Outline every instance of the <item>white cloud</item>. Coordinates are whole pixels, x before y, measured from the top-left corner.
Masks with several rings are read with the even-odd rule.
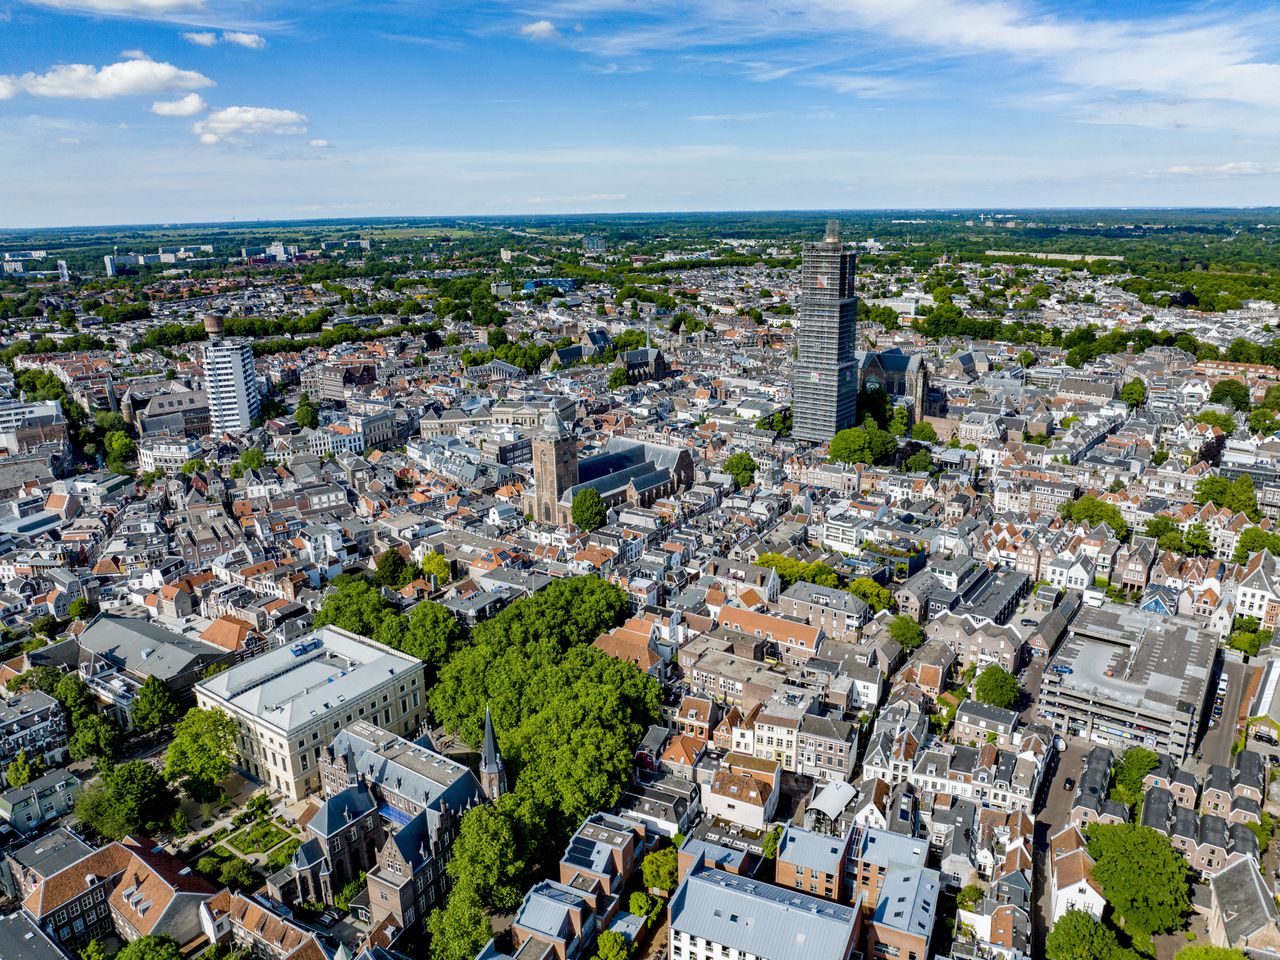
[[[851,95],[865,99],[884,98],[900,92],[904,89],[904,85],[894,79],[856,74],[836,75],[827,74],[815,77],[808,81],[812,85],[826,87],[838,93]]]
[[[752,69],[757,79],[776,79],[783,75],[861,97],[902,92],[881,78],[844,75],[854,51],[869,49],[878,40],[944,60],[950,69],[969,57],[990,78],[998,77],[1012,97],[1020,80],[1043,91],[1046,85],[1069,94],[1058,107],[1088,121],[1149,123],[1142,115],[1148,103],[1163,113],[1159,126],[1179,126],[1178,110],[1191,114],[1185,126],[1206,126],[1204,113],[1194,111],[1196,105],[1253,107],[1280,112],[1280,63],[1271,58],[1277,18],[1269,13],[1250,14],[1228,5],[1198,5],[1189,13],[1168,12],[1157,5],[1138,5],[1145,16],[1074,15],[1045,0],[816,0],[770,3],[727,3],[722,0],[651,0],[643,20],[622,16],[635,8],[630,0],[564,0],[558,10],[587,10],[599,20],[589,38],[572,41],[580,51],[607,60],[642,55],[766,46],[778,56],[794,55],[802,62],[770,77]],[[1243,114],[1220,120],[1217,125],[1249,128],[1252,122]],[[908,86],[919,87],[917,68],[906,75]],[[1124,120],[1124,105],[1135,105],[1132,120]]]
[[[780,115],[775,112],[749,112],[745,113],[719,114],[701,114],[688,116],[684,119],[692,122],[707,123],[751,122],[776,118]]]
[[[307,120],[305,115],[292,110],[260,107],[233,106],[214,110],[205,118],[193,124],[193,130],[204,144],[215,144],[221,142],[242,142],[244,137],[259,134],[291,135],[305,133]]]
[[[331,142],[326,139],[321,139],[313,139],[308,142],[308,145],[313,148],[320,149],[326,149],[331,146]]]
[[[256,33],[236,31],[224,31],[220,36],[212,31],[189,31],[182,34],[183,39],[191,43],[205,47],[212,47],[220,43],[235,45],[249,49],[262,49],[266,47],[268,41],[261,35]]]
[[[102,99],[206,88],[214,85],[214,81],[195,71],[185,70],[168,63],[141,59],[132,59],[100,67],[84,64],[62,64],[51,68],[44,74],[0,75],[0,99],[10,98],[22,92],[36,97]]]
[[[80,10],[99,13],[145,17],[195,11],[204,8],[203,0],[28,0],[34,4],[57,9]]]
[[[1181,165],[1168,168],[1167,173],[1177,175],[1197,175],[1248,176],[1280,174],[1280,162],[1234,161],[1217,165],[1207,166],[1197,166]]]
[[[266,47],[266,39],[259,34],[246,32],[228,31],[222,34],[222,41],[228,43],[251,49],[261,49]]]
[[[122,50],[120,56],[127,60],[149,60],[150,58],[145,51],[138,49]]]
[[[541,20],[524,25],[521,29],[521,34],[528,38],[536,40],[548,40],[557,38],[559,33],[553,23],[548,20]]]
[[[208,105],[198,93],[192,93],[176,100],[170,101],[155,101],[151,107],[151,112],[161,116],[175,116],[184,117],[196,115],[204,111]]]
[[[721,123],[754,122],[773,120],[784,121],[828,121],[836,118],[836,113],[824,108],[815,107],[799,112],[784,112],[774,111],[689,115],[685,119],[692,122],[707,123]]]

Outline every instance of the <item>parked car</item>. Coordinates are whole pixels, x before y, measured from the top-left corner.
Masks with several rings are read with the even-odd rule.
[[[1063,789],[1067,791],[1073,790],[1075,786],[1075,782],[1073,778],[1067,777],[1064,781],[1063,785]]]

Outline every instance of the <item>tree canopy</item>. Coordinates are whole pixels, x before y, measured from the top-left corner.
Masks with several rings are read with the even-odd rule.
[[[89,785],[77,800],[75,811],[78,820],[104,837],[117,839],[131,833],[146,832],[160,829],[169,822],[175,803],[175,797],[161,774],[144,760],[134,760],[118,764],[106,770],[97,781]]]
[[[442,586],[451,581],[452,572],[449,560],[444,555],[429,550],[423,557],[420,566],[423,576],[429,579],[434,577],[436,584]]]
[[[428,928],[432,960],[474,960],[492,937],[492,927],[479,896],[474,889],[466,885],[458,885],[452,889],[445,907],[434,911],[428,916]]]
[[[132,715],[134,726],[141,731],[146,732],[175,722],[181,714],[181,707],[165,683],[156,676],[149,676],[140,689],[132,704]]]
[[[889,621],[888,628],[891,637],[901,645],[905,651],[909,652],[914,650],[923,644],[925,637],[924,631],[918,622],[908,616],[900,614],[895,616]]]
[[[184,960],[180,947],[176,940],[166,935],[148,935],[139,938],[125,945],[115,956],[115,960]]]
[[[376,569],[372,576],[375,585],[394,589],[398,589],[405,586],[413,579],[417,572],[414,568],[404,557],[399,548],[392,547],[377,556],[375,561]]]
[[[4,770],[6,780],[10,787],[23,787],[43,774],[45,767],[43,757],[38,754],[29,758],[25,748],[19,750]]]
[[[739,451],[726,459],[723,465],[724,472],[728,473],[733,478],[737,488],[741,489],[751,485],[759,465],[750,454],[744,451]]]
[[[857,577],[848,586],[848,591],[865,602],[875,612],[889,609],[893,602],[892,594],[888,588],[882,586],[870,577]]]
[[[1142,407],[1147,401],[1147,387],[1141,379],[1135,378],[1125,384],[1120,391],[1120,399],[1132,408]]]
[[[913,425],[911,432],[911,436],[914,440],[927,443],[937,443],[939,438],[935,429],[929,422],[922,420]]]
[[[174,727],[172,740],[167,750],[164,777],[171,782],[181,782],[189,795],[196,799],[208,799],[216,794],[218,785],[230,775],[235,749],[236,722],[221,710],[193,708]]]
[[[100,761],[108,761],[114,756],[121,734],[119,727],[110,719],[97,714],[83,717],[74,723],[72,733],[69,739],[68,752],[73,761],[93,758]]]
[[[1229,436],[1235,431],[1236,427],[1235,417],[1231,414],[1223,413],[1206,409],[1199,412],[1195,417],[1194,421],[1216,427]]]
[[[294,418],[298,425],[304,428],[315,429],[319,424],[319,415],[318,411],[306,393],[302,393],[294,412]]]
[[[979,702],[1003,709],[1014,709],[1018,703],[1021,695],[1021,687],[1016,677],[997,664],[993,663],[986,666],[977,677],[974,687],[974,696]]]
[[[1272,533],[1259,527],[1248,527],[1238,537],[1236,548],[1232,556],[1232,562],[1239,564],[1247,563],[1249,559],[1253,554],[1265,549],[1275,555],[1280,557],[1280,534]]]
[[[573,498],[571,506],[571,513],[574,524],[584,531],[593,531],[605,525],[607,521],[607,511],[600,493],[592,488],[587,488],[577,492]]]
[[[932,455],[927,448],[918,450],[905,460],[903,465],[906,471],[910,473],[917,473],[928,472],[933,469],[934,464]]]
[[[62,674],[51,694],[62,704],[75,724],[92,714],[94,707],[94,697],[88,685],[77,673]]]
[[[862,426],[839,431],[830,442],[829,451],[829,459],[834,462],[873,464],[889,457],[897,449],[897,439],[889,432],[881,429],[872,423],[867,423]]]
[[[605,930],[598,935],[596,946],[596,960],[627,960],[629,953],[629,945],[624,935],[616,930]]]
[[[1095,859],[1094,876],[1102,888],[1104,897],[1126,929],[1147,935],[1179,929],[1190,908],[1189,891],[1189,868],[1185,859],[1172,847],[1168,838],[1151,828],[1132,824],[1107,824],[1093,823],[1086,828],[1089,855]]]
[[[678,883],[678,852],[674,846],[666,846],[647,855],[642,862],[642,876],[645,888],[661,891],[666,894],[673,893]]]
[[[1248,474],[1242,474],[1233,481],[1221,476],[1207,476],[1196,484],[1194,495],[1195,502],[1199,505],[1211,503],[1218,507],[1224,507],[1235,512],[1243,513],[1256,522],[1261,516],[1258,506],[1254,482]]]
[[[481,739],[486,706],[490,707],[499,747],[514,782],[496,804],[470,811],[463,819],[448,869],[454,886],[447,904],[430,917],[434,960],[456,960],[488,940],[487,908],[507,909],[517,902],[528,881],[528,865],[555,861],[571,833],[588,814],[614,806],[634,766],[634,751],[648,725],[659,716],[660,691],[656,682],[629,663],[614,659],[589,646],[595,638],[624,621],[630,607],[623,591],[593,576],[556,581],[484,622],[446,658],[428,701],[436,720],[474,745]]]
[[[1248,411],[1252,405],[1249,388],[1242,382],[1232,379],[1225,379],[1216,383],[1213,387],[1208,398],[1210,403],[1228,405],[1239,411]]]
[[[1085,911],[1074,909],[1067,911],[1048,932],[1045,949],[1048,960],[1116,960],[1124,954],[1114,931]]]
[[[315,626],[333,625],[370,638],[422,660],[427,666],[428,683],[433,681],[437,670],[447,654],[465,639],[466,630],[449,609],[430,600],[416,603],[408,616],[401,615],[365,578],[345,575],[334,580],[336,589],[327,597],[314,618]]]
[[[1175,960],[1247,960],[1247,956],[1243,951],[1236,949],[1206,945],[1188,945],[1179,950],[1175,956]]]
[[[1143,782],[1148,773],[1155,768],[1159,761],[1159,757],[1155,752],[1143,747],[1130,747],[1124,752],[1112,771],[1111,797],[1131,808],[1140,802],[1144,793]]]
[[[798,582],[805,582],[829,588],[837,588],[840,584],[840,578],[834,569],[822,561],[806,562],[774,552],[766,552],[758,556],[756,562],[758,566],[768,567],[776,571],[784,589],[792,586]]]
[[[1085,496],[1073,501],[1068,501],[1060,507],[1060,514],[1073,522],[1092,526],[1104,522],[1121,541],[1128,540],[1129,528],[1118,507],[1092,496]]]

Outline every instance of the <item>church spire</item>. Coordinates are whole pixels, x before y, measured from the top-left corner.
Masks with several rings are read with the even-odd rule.
[[[486,705],[485,726],[480,762],[480,776],[482,789],[490,801],[495,801],[506,791],[505,768],[497,744],[489,707]]]

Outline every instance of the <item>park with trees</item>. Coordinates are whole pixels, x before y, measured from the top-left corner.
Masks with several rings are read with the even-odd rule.
[[[514,781],[496,804],[475,808],[464,816],[448,869],[453,885],[447,904],[429,917],[433,960],[471,960],[491,935],[489,912],[513,908],[530,881],[557,861],[569,837],[587,815],[614,806],[630,776],[635,748],[648,725],[659,716],[660,688],[633,665],[609,657],[590,646],[596,637],[623,622],[629,612],[626,596],[616,587],[592,576],[555,582],[482,623],[445,658],[428,702],[439,723],[471,744],[480,743],[486,708],[490,709],[499,747]]]

